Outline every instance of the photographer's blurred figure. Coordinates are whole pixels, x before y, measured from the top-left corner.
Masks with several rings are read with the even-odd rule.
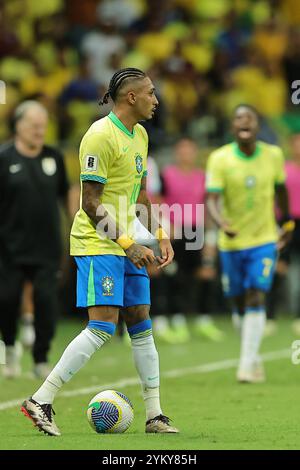
[[[61,254],[61,240],[59,214],[59,200],[66,204],[69,188],[62,156],[58,150],[44,144],[48,121],[48,111],[38,102],[30,100],[22,103],[16,108],[13,121],[14,131],[14,140],[0,147],[0,175],[1,179],[0,198],[0,208],[2,216],[0,228],[0,242],[1,246],[0,261],[0,329],[6,348],[6,364],[3,368],[3,375],[8,378],[15,378],[21,373],[19,348],[16,347],[17,325],[21,305],[24,283],[30,281],[33,287],[34,324],[36,337],[33,348],[34,372],[37,377],[45,377],[49,373],[48,356],[51,341],[54,334],[57,310],[56,301],[56,283]]]

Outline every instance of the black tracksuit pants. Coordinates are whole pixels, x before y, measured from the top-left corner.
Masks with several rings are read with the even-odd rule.
[[[16,265],[6,264],[0,259],[0,331],[5,345],[9,346],[14,345],[16,339],[24,281],[29,279],[33,284],[34,323],[36,338],[33,348],[33,356],[35,363],[47,362],[47,354],[50,348],[50,343],[54,335],[57,313],[57,263],[48,263],[41,265]]]

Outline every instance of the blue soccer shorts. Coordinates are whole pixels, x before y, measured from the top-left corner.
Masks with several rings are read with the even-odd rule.
[[[248,289],[252,288],[267,292],[271,289],[273,279],[274,275],[277,257],[277,248],[275,243],[270,243],[261,246],[242,250],[228,251],[220,251],[220,255],[222,271],[222,283],[225,296],[229,297],[233,297],[241,295]]]
[[[108,255],[98,255],[94,256],[75,256],[77,267],[77,307],[85,307],[103,305],[126,307],[137,305],[150,305],[150,280],[146,268],[138,269],[126,256]]]

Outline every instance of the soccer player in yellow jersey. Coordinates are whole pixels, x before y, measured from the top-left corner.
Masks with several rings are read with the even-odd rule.
[[[259,351],[265,324],[265,294],[271,286],[279,246],[289,241],[294,223],[288,215],[288,199],[285,186],[284,157],[280,148],[257,140],[259,125],[258,115],[255,109],[247,105],[240,105],[235,110],[232,125],[235,141],[218,149],[211,154],[208,161],[207,175],[208,209],[212,217],[220,229],[219,240],[223,288],[225,295],[233,299],[234,312],[243,315],[241,338],[241,351],[237,379],[241,382],[255,382],[264,380],[264,371],[259,355]],[[275,219],[274,206],[274,198],[277,197],[282,215],[281,235],[279,235]]]
[[[110,97],[114,104],[112,112],[107,116],[93,123],[84,136],[80,145],[81,189],[81,201],[80,208],[75,217],[71,233],[71,253],[75,258],[78,270],[77,287],[77,306],[88,308],[89,320],[87,327],[68,346],[56,366],[36,393],[22,404],[22,412],[33,420],[35,425],[49,435],[61,435],[54,421],[52,403],[57,392],[115,332],[120,307],[124,308],[124,317],[130,336],[135,364],[141,381],[146,411],[146,433],[178,433],[177,429],[170,425],[170,420],[162,413],[159,395],[159,371],[158,354],[153,340],[150,316],[150,290],[149,279],[145,266],[156,261],[159,269],[171,263],[174,255],[170,240],[158,224],[153,229],[151,205],[146,193],[147,157],[148,138],[145,129],[137,121],[151,119],[158,104],[154,87],[149,77],[139,69],[127,68],[116,72],[110,81],[109,88],[102,101],[106,103]],[[147,228],[155,234],[159,241],[161,256],[156,258],[152,250],[135,242],[133,238],[133,222],[135,218],[135,207],[137,202],[142,205],[148,218]],[[105,419],[98,424],[105,431]]]

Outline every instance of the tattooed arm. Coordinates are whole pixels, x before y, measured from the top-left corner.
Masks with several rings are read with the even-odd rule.
[[[139,195],[137,200],[138,210],[140,212],[139,219],[143,225],[147,228],[148,231],[154,235],[156,235],[158,230],[162,228],[155,216],[151,202],[147,194],[146,183],[147,178],[143,177],[141,181],[141,186]],[[160,265],[159,269],[164,267],[171,263],[174,257],[174,252],[170,240],[167,238],[159,239],[159,243],[161,254],[162,255],[156,258]]]
[[[101,203],[101,198],[104,189],[104,185],[98,182],[92,181],[83,181],[82,208],[88,216],[95,226],[96,230],[101,232],[115,242],[121,245],[119,242],[119,238],[126,235],[122,229],[112,217],[108,213],[105,208]],[[143,246],[136,244],[132,239],[132,244],[126,249],[123,248],[127,256],[138,268],[142,268],[146,264],[151,263],[156,260],[153,251]]]

